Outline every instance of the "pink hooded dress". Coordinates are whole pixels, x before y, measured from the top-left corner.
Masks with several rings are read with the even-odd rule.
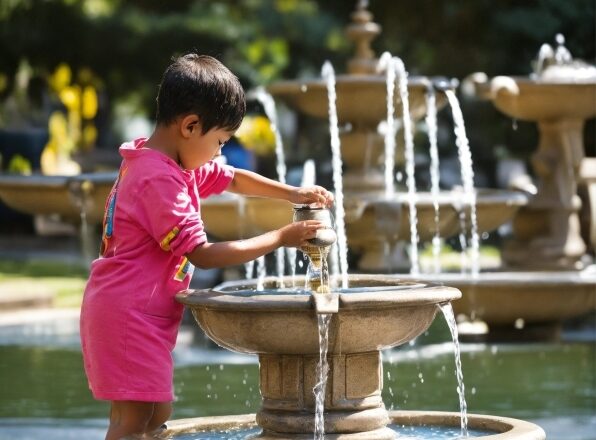
[[[184,255],[207,241],[200,214],[200,199],[224,191],[234,176],[233,168],[211,161],[194,171],[184,171],[172,160],[160,152],[143,147],[147,139],[138,139],[119,147],[123,160],[119,176],[107,200],[101,254],[92,264],[90,277],[85,290],[81,314],[80,328],[84,365],[91,391],[96,399],[162,402],[173,400],[173,360],[171,354],[174,346],[184,307],[175,301],[174,294],[188,287],[193,267]]]

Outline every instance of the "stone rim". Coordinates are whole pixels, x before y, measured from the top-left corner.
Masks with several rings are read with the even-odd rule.
[[[398,305],[403,307],[444,303],[455,300],[461,297],[461,293],[455,288],[394,276],[382,275],[350,274],[349,279],[353,282],[363,282],[382,283],[371,287],[371,291],[348,293],[339,292],[339,302],[340,310],[394,307]],[[252,295],[243,294],[249,288],[257,284],[257,280],[240,280],[221,284],[211,289],[197,290],[185,290],[176,295],[176,300],[190,307],[202,307],[207,309],[232,310],[236,311],[243,310],[312,310],[314,307],[310,292],[302,291],[294,293],[289,290],[278,290],[269,294],[256,292]],[[278,278],[268,277],[264,283],[276,283]],[[288,276],[283,278],[284,283],[291,284],[292,278]],[[385,287],[375,291],[374,287]],[[408,287],[399,284],[407,283]]]
[[[518,419],[496,416],[473,414],[468,414],[469,427],[473,429],[481,429],[496,430],[495,434],[481,438],[488,440],[543,440],[547,438],[543,429],[535,424]],[[175,420],[167,423],[167,428],[162,434],[162,439],[172,435],[190,433],[211,430],[223,430],[237,428],[247,428],[256,427],[256,414],[246,414],[245,415],[204,417]],[[393,424],[405,424],[409,426],[418,426],[440,420],[442,426],[460,426],[460,414],[455,412],[415,411],[389,411],[389,418]]]

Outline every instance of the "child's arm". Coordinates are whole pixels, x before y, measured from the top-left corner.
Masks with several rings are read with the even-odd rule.
[[[236,193],[246,195],[274,198],[286,200],[295,204],[304,204],[317,203],[328,207],[332,205],[333,201],[333,195],[321,186],[304,187],[300,188],[278,182],[250,171],[240,169],[236,169],[234,177],[227,190]]]
[[[305,245],[307,240],[315,237],[317,230],[324,226],[320,221],[309,220],[289,224],[279,229],[245,240],[211,243],[206,243],[197,247],[190,253],[186,255],[192,264],[202,269],[216,268],[233,265],[243,264],[271,252],[281,246],[294,247]]]

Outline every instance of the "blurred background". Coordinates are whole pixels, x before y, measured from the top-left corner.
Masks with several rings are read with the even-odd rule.
[[[162,73],[172,57],[192,50],[218,57],[238,75],[246,89],[284,79],[319,76],[322,63],[329,59],[339,73],[345,72],[346,61],[353,55],[353,47],[343,33],[357,2],[300,0],[257,0],[233,1],[181,0],[166,2],[155,0],[3,0],[0,5],[0,145],[16,131],[30,131],[28,145],[37,153],[23,152],[16,158],[5,150],[1,169],[22,172],[40,167],[41,152],[52,140],[75,152],[93,152],[94,166],[111,157],[120,143],[134,135],[151,133],[156,92]],[[378,55],[386,50],[402,58],[411,75],[439,75],[461,79],[473,72],[482,71],[490,75],[528,75],[541,43],[554,43],[555,33],[562,33],[573,56],[593,63],[595,55],[595,2],[591,0],[482,0],[401,2],[377,0],[368,5],[383,32],[372,44]],[[473,101],[462,104],[480,186],[493,184],[495,159],[511,155],[523,156],[534,148],[537,137],[535,123],[513,123],[487,102]],[[289,165],[317,155],[307,146],[287,145]],[[271,168],[273,149],[252,144],[265,174]],[[594,155],[594,121],[589,122],[585,130],[587,155]],[[453,142],[442,142],[442,155],[456,154]],[[445,126],[444,137],[452,130]]]

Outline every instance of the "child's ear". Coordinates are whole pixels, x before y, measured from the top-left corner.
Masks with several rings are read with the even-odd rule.
[[[181,133],[184,138],[188,138],[194,133],[198,130],[201,130],[200,118],[196,115],[186,115],[181,121],[180,127]]]

